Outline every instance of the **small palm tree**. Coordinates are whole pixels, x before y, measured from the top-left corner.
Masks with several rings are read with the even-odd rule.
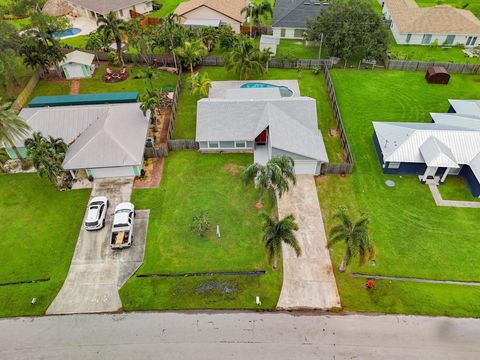
[[[260,190],[260,198],[262,197],[265,191],[272,190],[278,193],[279,197],[289,190],[289,182],[296,183],[296,177],[294,169],[294,163],[292,158],[285,156],[277,156],[271,158],[264,166],[257,163],[248,166],[242,175],[242,179],[245,184],[254,183],[256,188]]]
[[[375,249],[368,233],[368,216],[363,215],[355,222],[352,221],[346,212],[345,207],[339,207],[334,214],[334,218],[340,222],[330,230],[330,239],[327,246],[330,247],[336,243],[341,241],[345,241],[345,253],[339,268],[340,273],[345,271],[345,267],[349,265],[355,256],[359,256],[359,266],[364,265],[367,261],[375,259]]]
[[[156,70],[150,68],[146,68],[139,71],[138,78],[144,79],[145,83],[149,89],[153,89],[153,80],[157,79],[158,73]]]
[[[241,11],[242,14],[246,14],[246,16],[251,16],[250,21],[254,23],[256,28],[255,33],[255,37],[260,26],[260,18],[266,15],[273,16],[273,9],[271,3],[268,1],[264,1],[250,4],[243,8]]]
[[[265,214],[261,214],[264,220],[264,224],[263,228],[264,232],[263,239],[265,248],[267,252],[269,263],[274,265],[272,267],[275,271],[278,266],[277,262],[281,252],[282,242],[292,247],[296,253],[297,257],[301,255],[301,248],[294,234],[294,231],[298,230],[298,226],[293,215],[289,215],[280,220],[271,217]]]
[[[200,27],[199,35],[207,49],[208,53],[212,51],[214,46],[217,42],[219,38],[219,34],[217,29],[211,26]]]
[[[103,31],[106,35],[110,35],[114,38],[116,45],[116,51],[119,58],[123,67],[125,64],[122,54],[122,35],[127,31],[127,27],[125,22],[121,19],[117,18],[114,12],[109,12],[106,17],[102,17],[98,18],[97,23],[99,26],[97,31]]]
[[[201,58],[207,54],[207,50],[204,44],[199,39],[194,41],[185,41],[182,47],[178,47],[175,51],[178,57],[182,60],[189,65],[191,73],[193,77],[193,65]]]
[[[237,43],[227,55],[225,58],[225,66],[228,72],[232,70],[238,74],[239,74],[240,80],[247,79],[251,76],[262,75],[265,69],[262,65],[260,50],[254,46],[252,42],[244,37],[240,37]]]
[[[150,121],[152,125],[153,123],[154,132],[156,132],[157,128],[156,113],[160,99],[159,92],[152,89],[147,89],[146,93],[140,94],[140,100],[141,104],[140,107],[142,111],[144,116],[146,116],[147,112],[150,111]]]
[[[204,97],[207,97],[210,89],[211,87],[211,80],[208,75],[207,73],[195,73],[191,78],[191,91],[192,95],[197,95],[199,94]]]
[[[274,55],[270,47],[266,47],[268,48],[264,48],[260,56],[262,62],[265,63],[265,68],[267,73],[268,73],[269,67],[269,63]]]
[[[0,145],[8,146],[12,148],[15,153],[20,160],[23,161],[21,156],[15,144],[15,140],[19,139],[27,135],[30,129],[29,125],[11,109],[11,103],[5,103],[0,106]],[[1,103],[1,97],[0,100]]]

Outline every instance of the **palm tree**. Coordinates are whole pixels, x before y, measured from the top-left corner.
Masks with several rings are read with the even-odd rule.
[[[149,89],[153,89],[153,80],[157,78],[158,73],[156,70],[149,68],[144,68],[146,69],[142,69],[139,73],[138,78],[144,79],[145,83],[148,87]]]
[[[146,116],[147,112],[150,111],[150,121],[154,128],[154,132],[156,132],[157,128],[156,113],[160,99],[158,91],[151,89],[147,89],[146,93],[141,94],[140,97],[141,104],[140,107],[142,111],[144,116]]]
[[[191,91],[192,95],[197,95],[199,94],[204,97],[207,97],[210,89],[211,87],[211,80],[208,75],[207,73],[201,73],[201,74],[197,72],[191,78]]]
[[[292,247],[296,253],[297,257],[301,255],[301,248],[294,234],[294,231],[298,230],[298,225],[296,224],[294,216],[291,214],[280,220],[271,217],[265,214],[261,214],[264,220],[263,231],[264,229],[263,241],[267,252],[269,263],[274,265],[272,267],[275,271],[278,266],[277,262],[281,252],[282,242]]]
[[[255,31],[255,37],[257,34],[258,29],[260,26],[260,18],[268,14],[271,16],[273,15],[273,9],[271,4],[268,0],[260,3],[252,3],[248,5],[241,10],[241,13],[245,13],[247,16],[251,16],[250,21],[254,22],[256,30]]]
[[[251,41],[241,37],[237,43],[227,55],[225,59],[225,66],[228,72],[232,70],[238,74],[239,74],[240,80],[249,78],[250,76],[263,74],[264,70],[261,60],[261,53],[259,49],[253,45]]]
[[[242,175],[242,179],[245,184],[254,183],[256,188],[260,190],[260,198],[262,197],[265,191],[274,190],[278,195],[280,197],[289,190],[289,182],[296,183],[296,177],[294,169],[294,163],[292,158],[285,156],[277,156],[271,158],[264,166],[257,163],[248,166]]]
[[[178,47],[175,51],[179,58],[188,64],[190,68],[191,76],[193,76],[193,64],[201,58],[207,54],[207,50],[204,44],[199,40],[192,41],[185,41],[182,47]]]
[[[373,260],[375,256],[375,249],[368,233],[368,217],[364,214],[355,223],[351,220],[346,212],[345,207],[339,207],[334,214],[334,218],[340,222],[330,230],[330,239],[327,246],[330,247],[334,244],[341,241],[345,241],[345,253],[338,271],[342,272],[345,271],[345,267],[349,265],[351,261],[355,256],[359,256],[359,266],[364,265],[369,260]]]
[[[11,107],[11,103],[5,103],[0,106],[0,144],[11,147],[19,159],[23,162],[23,159],[15,145],[15,140],[20,139],[28,134],[30,128],[28,124],[20,117],[19,117]],[[1,97],[0,100],[1,103]]]
[[[266,72],[268,73],[269,67],[269,63],[271,60],[274,54],[269,46],[268,48],[264,48],[261,53],[261,61],[265,63]]]
[[[208,52],[211,52],[214,46],[217,42],[219,38],[219,34],[217,29],[211,26],[206,26],[200,28],[199,34],[203,42],[206,47]]]
[[[116,45],[116,50],[119,58],[123,67],[125,65],[122,54],[122,35],[126,32],[127,28],[126,23],[122,19],[118,19],[114,12],[109,12],[106,17],[101,17],[97,19],[97,25],[99,25],[97,31],[103,31],[106,35],[110,35],[114,38]]]

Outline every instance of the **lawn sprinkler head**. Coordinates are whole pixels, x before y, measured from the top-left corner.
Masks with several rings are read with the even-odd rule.
[[[35,297],[33,297],[31,301],[31,304],[34,305],[36,304],[37,298]]]

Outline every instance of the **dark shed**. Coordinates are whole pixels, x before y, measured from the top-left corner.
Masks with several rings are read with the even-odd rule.
[[[428,67],[425,77],[428,83],[437,84],[448,84],[450,77],[449,73],[448,72],[444,67],[438,66]]]

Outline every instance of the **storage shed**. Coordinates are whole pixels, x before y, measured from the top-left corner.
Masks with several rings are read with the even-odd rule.
[[[447,70],[443,67],[438,66],[428,67],[425,77],[428,83],[435,84],[448,84],[450,77],[450,76]]]
[[[66,55],[65,60],[59,64],[61,66],[67,80],[71,79],[88,78],[92,76],[95,69],[95,65],[92,65],[94,59],[94,55],[92,54],[76,50]]]

